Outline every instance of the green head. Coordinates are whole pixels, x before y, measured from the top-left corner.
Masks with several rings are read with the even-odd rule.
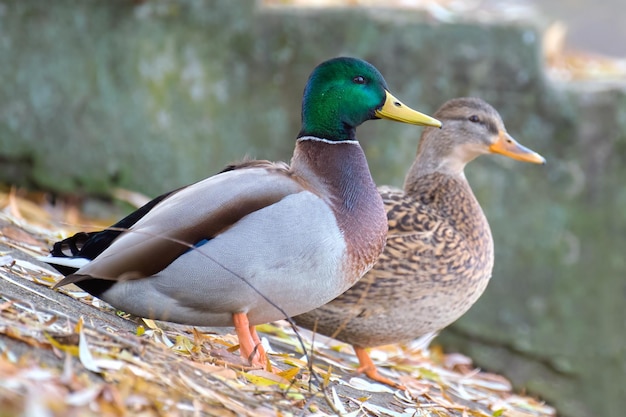
[[[384,118],[414,124],[440,127],[441,123],[435,119],[413,110],[403,104],[389,93],[385,80],[375,67],[361,59],[340,57],[326,61],[316,67],[310,76],[304,91],[302,110],[302,128],[298,136],[313,136],[335,141],[354,140],[356,127],[370,119]]]

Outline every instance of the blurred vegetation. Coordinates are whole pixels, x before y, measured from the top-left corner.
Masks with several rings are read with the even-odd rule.
[[[62,193],[108,194],[114,186],[154,195],[213,174],[229,162],[247,156],[288,161],[299,126],[301,92],[312,67],[331,56],[357,55],[378,66],[394,94],[408,105],[429,113],[450,97],[473,95],[486,99],[500,111],[511,135],[548,158],[547,167],[528,166],[498,157],[484,158],[469,167],[467,174],[492,226],[497,249],[493,281],[479,303],[440,339],[450,348],[469,352],[482,367],[503,373],[519,385],[555,404],[564,416],[618,415],[626,406],[626,328],[625,295],[626,199],[624,157],[626,153],[626,90],[623,85],[554,83],[546,78],[542,62],[540,29],[535,22],[497,19],[488,24],[472,21],[471,16],[460,16],[445,24],[425,11],[362,8],[334,9],[261,8],[252,1],[57,1],[54,8],[34,0],[4,3],[0,9],[0,143],[0,181]],[[421,128],[380,121],[367,123],[358,131],[377,183],[400,185],[416,150]]]

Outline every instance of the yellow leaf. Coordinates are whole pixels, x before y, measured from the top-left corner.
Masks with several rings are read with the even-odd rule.
[[[300,369],[296,367],[292,367],[292,368],[286,370],[278,373],[279,376],[289,381],[292,381],[296,376],[299,373]]]
[[[149,328],[153,330],[160,330],[154,321],[154,320],[144,318],[142,319],[144,322],[148,327]]]
[[[329,365],[328,370],[324,375],[324,386],[327,387],[329,386],[330,378],[332,374],[332,366],[330,366]]]
[[[193,343],[186,337],[181,335],[177,335],[175,340],[175,344],[172,346],[172,350],[182,353],[190,354],[192,351],[194,347]]]
[[[277,330],[283,331],[274,325],[269,323],[265,323],[265,324],[256,325],[255,328],[256,330],[264,333],[268,333],[272,334],[277,332]]]
[[[282,388],[286,388],[289,386],[289,382],[283,378],[277,375],[270,373],[266,371],[253,371],[242,373],[243,377],[253,384],[260,387],[265,387],[270,386],[277,385]]]
[[[272,356],[275,357],[280,358],[287,359],[291,358],[291,354],[287,353],[272,353]]]
[[[56,279],[55,277],[48,275],[42,275],[44,276],[34,277],[33,278],[34,280],[47,283],[50,284],[55,284],[57,280]]]
[[[305,400],[306,398],[304,395],[298,392],[292,391],[288,391],[286,394],[287,397],[296,401]]]
[[[419,372],[422,377],[429,380],[436,381],[440,381],[440,376],[436,373],[432,371],[425,368],[419,368]]]
[[[301,368],[307,368],[309,364],[305,361],[291,357],[285,357],[284,355],[280,354],[273,354],[273,356],[278,357],[282,357],[284,358],[283,362],[288,365],[295,366]]]
[[[74,331],[75,333],[79,333],[82,331],[83,325],[83,317],[81,316],[78,320],[75,326]]]
[[[52,336],[46,332],[44,332],[44,335],[51,345],[60,350],[69,353],[73,356],[78,356],[79,354],[79,349],[77,345],[69,345],[63,344],[58,341]]]

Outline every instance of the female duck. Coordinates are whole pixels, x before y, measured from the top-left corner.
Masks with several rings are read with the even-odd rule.
[[[388,92],[384,79],[372,65],[358,59],[338,58],[320,64],[311,74],[304,92],[302,111],[302,126],[290,165],[265,161],[251,161],[231,166],[219,174],[189,186],[162,195],[103,232],[76,235],[56,244],[46,262],[57,265],[66,276],[57,286],[73,283],[117,308],[139,316],[199,326],[234,326],[239,339],[241,357],[263,367],[266,361],[253,326],[308,311],[329,301],[355,283],[375,262],[383,248],[387,227],[383,205],[370,175],[364,153],[355,138],[355,128],[369,119],[384,118],[415,124],[439,126],[439,122],[403,105]]]
[[[445,103],[434,115],[444,124],[442,129],[425,128],[420,142],[416,158],[407,174],[403,191],[387,187],[379,188],[387,213],[389,229],[386,247],[377,264],[353,287],[331,302],[309,313],[295,317],[296,323],[325,335],[352,344],[360,363],[360,370],[373,379],[397,387],[401,385],[380,375],[364,348],[387,344],[405,342],[447,326],[464,314],[482,294],[491,276],[494,261],[493,242],[488,222],[467,181],[463,171],[466,164],[482,154],[498,153],[524,162],[545,163],[544,158],[519,144],[507,133],[498,112],[484,101],[474,98],[458,98]]]

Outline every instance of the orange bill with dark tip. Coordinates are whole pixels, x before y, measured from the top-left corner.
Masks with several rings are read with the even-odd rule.
[[[488,149],[493,153],[500,154],[519,161],[541,164],[547,163],[544,157],[528,148],[520,144],[507,133],[505,132],[500,132],[498,140],[491,145]]]

